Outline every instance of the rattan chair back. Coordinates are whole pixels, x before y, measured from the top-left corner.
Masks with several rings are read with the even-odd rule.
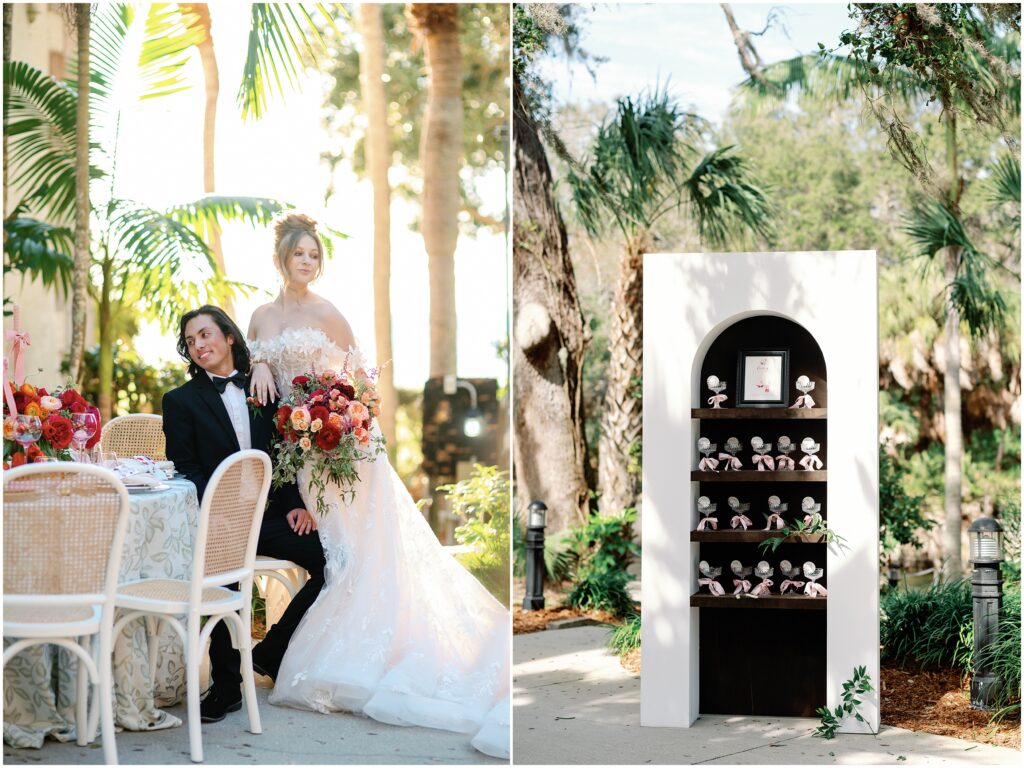
[[[166,461],[166,444],[162,417],[154,414],[132,414],[114,418],[103,426],[101,444],[103,451],[113,451],[121,458],[130,458],[136,456],[146,456],[158,461]]]
[[[3,509],[4,593],[12,595],[20,594],[45,595],[98,594],[105,591],[108,578],[108,562],[119,563],[121,552],[112,553],[121,516],[127,516],[128,496],[123,486],[113,473],[100,467],[52,462],[15,468],[3,472]]]
[[[196,546],[197,555],[202,551],[202,569],[196,575],[209,576],[242,568],[252,568],[255,560],[255,550],[271,478],[271,464],[266,453],[256,450],[247,450],[234,453],[218,467],[210,481],[204,494]]]

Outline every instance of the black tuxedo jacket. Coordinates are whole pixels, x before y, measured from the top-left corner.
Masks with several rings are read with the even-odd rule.
[[[167,456],[174,464],[176,470],[195,483],[201,503],[208,482],[221,462],[241,449],[222,399],[205,370],[180,387],[166,393],[162,398],[163,420]],[[276,409],[272,404],[267,404],[254,416],[252,408],[248,408],[252,448],[269,454],[270,442],[275,429],[274,416]],[[276,490],[271,486],[268,505],[264,518],[288,514],[292,509],[305,507],[297,487],[293,482]]]

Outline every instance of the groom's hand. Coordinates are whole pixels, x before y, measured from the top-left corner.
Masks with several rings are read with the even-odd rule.
[[[318,527],[315,519],[305,508],[296,508],[287,513],[286,518],[293,531],[300,535],[304,535],[316,530]]]

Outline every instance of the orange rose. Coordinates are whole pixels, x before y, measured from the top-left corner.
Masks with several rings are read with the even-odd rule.
[[[304,407],[300,407],[293,410],[290,417],[293,428],[299,431],[304,431],[308,429],[310,422],[310,411]]]
[[[11,467],[17,467],[26,464],[26,457],[24,453],[20,451],[16,451],[18,452],[13,453],[11,459]]]
[[[3,440],[14,441],[16,433],[16,424],[13,417],[5,417],[3,425]]]
[[[30,444],[26,450],[26,456],[29,463],[35,462],[39,458],[45,455],[43,451],[35,444]]]
[[[320,431],[323,426],[323,421],[318,418],[312,421],[310,425],[310,431],[314,433]]]
[[[36,389],[32,385],[25,381],[18,390],[20,393],[33,398],[37,396]]]
[[[331,413],[328,417],[328,423],[332,426],[340,430],[342,426],[343,422],[342,416],[338,413]]]
[[[309,451],[312,445],[311,441],[309,437],[302,437],[299,441],[299,445],[302,450],[305,451]]]
[[[42,416],[42,410],[38,402],[31,402],[25,406],[24,411],[24,415],[33,416],[39,417]]]
[[[368,409],[361,402],[355,401],[349,402],[348,411],[348,415],[355,421],[361,421],[367,417]]]
[[[357,428],[353,430],[353,434],[359,442],[360,444],[366,446],[369,442],[369,432],[365,429],[361,427],[357,427]]]

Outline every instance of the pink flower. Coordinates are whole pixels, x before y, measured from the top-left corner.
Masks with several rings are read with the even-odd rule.
[[[312,421],[310,425],[310,431],[314,433],[320,431],[323,426],[323,421],[318,418]]]
[[[309,437],[302,437],[299,442],[300,448],[304,451],[309,451],[312,445],[311,441]]]
[[[300,406],[292,411],[290,417],[293,428],[299,431],[303,431],[307,430],[310,424],[310,413],[307,408]]]
[[[44,396],[40,398],[40,406],[47,411],[52,412],[62,409],[62,402],[58,398],[50,396]]]
[[[353,432],[353,434],[359,442],[360,444],[366,446],[369,442],[369,432],[361,427],[357,427]]]
[[[349,402],[348,411],[348,415],[355,421],[361,421],[367,417],[368,410],[364,404],[357,401]]]

